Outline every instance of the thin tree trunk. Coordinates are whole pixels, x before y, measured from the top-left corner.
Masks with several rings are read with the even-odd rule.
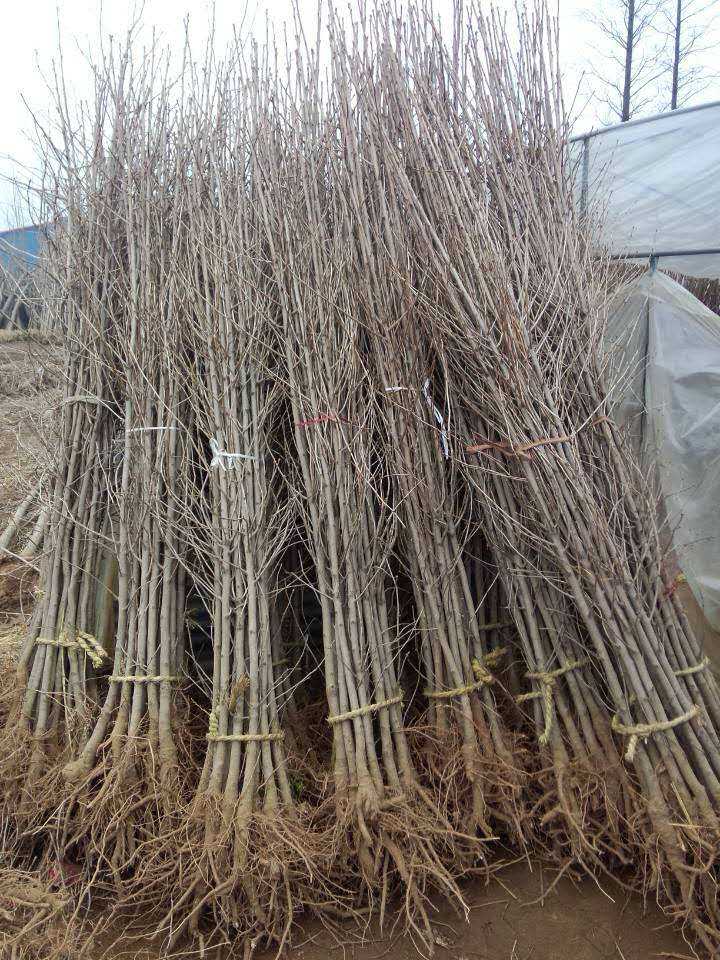
[[[630,119],[630,109],[632,78],[632,68],[634,45],[635,0],[628,0],[627,13],[627,30],[625,54],[625,68],[621,120],[624,122]]]
[[[680,45],[682,25],[682,0],[677,0],[676,11],[676,17],[674,39],[674,50],[672,74],[671,101],[671,110],[677,109],[678,103],[679,72],[680,58]]]

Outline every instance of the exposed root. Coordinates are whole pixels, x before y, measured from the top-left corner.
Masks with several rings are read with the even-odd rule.
[[[528,774],[523,764],[523,738],[511,735],[509,729],[505,731],[506,739],[513,744],[508,755],[500,756],[491,747],[476,749],[469,761],[461,732],[455,724],[448,725],[442,734],[426,722],[409,727],[409,738],[413,758],[421,782],[427,785],[426,795],[432,808],[442,811],[446,821],[462,834],[476,834],[480,837],[499,837],[506,843],[523,848],[531,837],[526,825],[527,811]],[[477,810],[477,795],[483,798],[481,812]],[[469,781],[468,769],[472,770],[476,783]]]
[[[73,917],[73,898],[65,883],[42,883],[35,874],[3,867],[0,871],[0,957],[4,960],[61,960],[80,957],[87,938]]]
[[[282,948],[289,940],[294,922],[300,914],[332,909],[352,915],[354,899],[353,889],[336,880],[333,867],[338,853],[333,846],[336,834],[328,821],[322,829],[319,815],[302,804],[290,813],[280,810],[273,814],[259,812],[248,815],[239,802],[229,817],[222,798],[205,796],[188,806],[182,824],[172,836],[160,837],[149,843],[144,860],[134,879],[134,893],[127,901],[128,906],[150,909],[157,918],[157,932],[165,936],[167,950],[185,938],[202,936],[205,941],[219,935],[249,939]]]

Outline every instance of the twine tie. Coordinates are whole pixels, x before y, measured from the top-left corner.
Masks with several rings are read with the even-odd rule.
[[[697,717],[701,708],[697,705],[693,705],[689,710],[677,717],[667,720],[644,724],[628,725],[622,723],[617,715],[613,717],[611,726],[613,731],[629,737],[628,743],[624,757],[626,762],[633,763],[638,743],[640,738],[646,739],[653,734],[660,732],[666,732]]]
[[[486,667],[493,666],[507,653],[507,648],[501,647],[485,655],[482,662],[477,658],[472,659],[471,664],[475,680],[467,684],[447,690],[424,690],[425,695],[431,699],[449,699],[468,694],[496,682],[496,678]]]
[[[518,704],[535,699],[542,698],[545,721],[544,729],[537,740],[543,747],[549,744],[554,718],[554,708],[553,689],[558,679],[567,673],[583,666],[588,662],[588,658],[570,662],[552,671],[527,672],[526,677],[542,684],[541,689],[522,694],[515,698]]]
[[[709,657],[705,656],[700,662],[682,669],[674,671],[674,676],[681,677],[692,675],[703,671],[709,667],[711,662]]]
[[[68,649],[81,649],[91,661],[96,669],[100,668],[105,660],[109,659],[108,654],[94,636],[84,631],[77,630],[75,639],[71,640],[65,631],[54,638],[48,638],[38,637],[35,642],[39,644],[56,646]]]
[[[284,732],[280,731],[263,733],[247,733],[243,734],[239,733],[219,734],[218,717],[214,708],[210,713],[208,719],[208,731],[205,738],[210,742],[262,742],[279,741],[284,740]]]
[[[374,713],[392,706],[403,702],[404,698],[403,693],[398,693],[397,695],[384,701],[368,704],[334,716],[329,716],[327,719],[328,724],[332,725],[347,720],[351,720],[365,715]]]

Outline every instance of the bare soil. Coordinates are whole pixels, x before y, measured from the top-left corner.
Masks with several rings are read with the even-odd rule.
[[[694,956],[692,950],[653,903],[645,904],[608,882],[601,887],[588,879],[577,885],[565,878],[552,887],[556,875],[538,863],[517,862],[507,867],[487,885],[479,883],[465,890],[470,911],[467,923],[440,903],[434,919],[437,960],[646,960],[651,957],[678,960]],[[60,352],[56,344],[5,335],[0,337],[0,531],[40,474],[52,445],[52,412],[60,398]],[[341,926],[332,931],[310,922],[299,929],[292,949],[285,955],[297,960],[411,960],[419,955],[414,939],[371,927],[363,931]],[[0,682],[11,677],[18,644],[32,603],[32,572],[6,559],[0,565]],[[168,955],[147,936],[125,935],[118,929],[83,955],[92,960],[129,960],[133,957],[160,960]],[[76,949],[61,946],[63,930],[58,931],[58,948],[48,951],[40,933],[18,953],[6,953],[2,936],[13,928],[5,902],[7,889],[0,891],[0,958],[52,957],[56,960],[74,960]],[[231,954],[229,949],[206,954],[218,960]],[[254,953],[255,960],[270,960],[274,953]],[[186,956],[201,956],[196,950]]]
[[[30,485],[47,459],[52,430],[52,413],[61,397],[60,389],[62,356],[58,344],[45,337],[35,337],[0,331],[0,525],[7,521],[17,505],[29,492]]]
[[[600,887],[588,881],[576,885],[564,878],[550,890],[555,875],[536,863],[517,862],[505,868],[487,884],[478,884],[465,890],[470,913],[467,921],[440,904],[433,920],[436,960],[651,960],[692,960],[696,955],[653,903],[645,905],[636,897],[627,897],[620,888],[610,883]],[[210,960],[277,960],[277,951],[228,946],[205,950],[197,943],[167,955],[161,943],[135,925],[132,932],[116,924],[88,936],[77,924],[67,924],[76,905],[63,887],[50,887],[32,874],[15,874],[0,867],[0,960],[163,960],[176,960],[205,957]],[[371,926],[361,931],[355,926],[339,924],[332,931],[315,922],[301,924],[293,935],[293,945],[281,955],[288,960],[414,960],[428,955],[409,936]],[[22,941],[22,950],[17,955],[3,952],[3,936],[17,933],[18,926],[59,902],[63,907]]]
[[[0,331],[0,532],[4,529],[18,505],[29,493],[46,467],[52,446],[52,416],[61,396],[61,373],[62,355],[57,343],[46,337]],[[0,623],[7,619],[12,620],[18,611],[30,612],[38,575],[33,566],[9,556],[2,556],[0,560]]]
[[[548,895],[555,874],[539,864],[529,864],[523,861],[509,866],[486,886],[479,884],[466,890],[470,913],[467,923],[446,907],[439,907],[434,924],[437,960],[646,960],[653,957],[676,958],[693,956],[692,951],[653,903],[645,907],[637,897],[629,897],[618,887],[604,885],[602,889],[589,880],[577,885],[563,878]],[[367,931],[365,944],[352,944],[350,933],[336,941],[324,930],[307,928],[304,939],[289,953],[293,960],[320,960],[331,957],[340,960],[413,960],[420,954],[409,936],[378,936],[376,931]],[[270,960],[272,953],[261,955],[263,960]]]

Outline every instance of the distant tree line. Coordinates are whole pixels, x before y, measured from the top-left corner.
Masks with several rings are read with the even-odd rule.
[[[715,32],[720,11],[720,0],[604,0],[589,15],[597,30],[601,41],[589,67],[595,83],[595,98],[604,105],[611,119],[625,121],[653,107],[659,110],[676,109],[707,89],[720,74],[720,56],[714,58],[716,66],[708,68],[703,59],[716,42]]]

